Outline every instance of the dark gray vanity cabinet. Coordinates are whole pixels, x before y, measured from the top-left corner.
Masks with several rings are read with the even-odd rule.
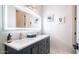
[[[23,54],[32,54],[32,46],[29,46],[25,48],[20,51],[22,55]]]
[[[7,54],[32,54],[31,50],[32,48],[32,46],[30,46],[21,50],[17,50],[5,45],[6,49],[5,47],[5,51],[7,51],[6,55]]]
[[[46,53],[50,53],[50,37],[47,37],[46,40],[46,44],[47,42],[46,47]]]
[[[45,38],[45,40],[41,40],[39,43],[39,54],[46,54],[50,53],[50,37],[46,37],[48,38]]]
[[[32,54],[39,54],[39,50],[38,52],[39,48],[38,46],[39,44],[38,43],[40,42],[36,43],[35,43],[32,48]]]
[[[45,54],[46,52],[46,43],[47,45],[46,40],[43,40],[39,42],[39,54]]]
[[[19,51],[12,48],[6,45],[4,46],[6,47],[5,50],[8,51],[7,54],[46,54],[50,53],[50,37],[47,37],[29,46],[24,48],[24,49],[19,50]]]

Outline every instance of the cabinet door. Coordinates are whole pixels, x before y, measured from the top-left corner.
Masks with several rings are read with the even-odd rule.
[[[32,54],[32,46],[28,46],[30,47],[27,47],[22,50],[22,54]]]
[[[39,42],[39,54],[46,54],[50,53],[50,37],[46,37],[48,38],[45,38]]]
[[[19,51],[18,51],[12,48],[7,46],[7,54],[21,54],[23,52]]]
[[[47,37],[46,40],[46,53],[50,53],[50,37]]]
[[[46,40],[44,39],[40,41],[39,44],[39,54],[45,54],[46,52]]]
[[[16,50],[12,48],[5,45],[5,51],[7,51],[6,55],[7,54],[31,54],[32,53],[31,48],[32,50],[32,46],[27,47],[19,51]]]
[[[38,43],[35,43],[33,46],[32,50],[32,54],[38,54]]]

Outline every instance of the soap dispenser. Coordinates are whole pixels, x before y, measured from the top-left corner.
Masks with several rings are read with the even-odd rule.
[[[7,37],[7,42],[10,43],[11,41],[11,34],[9,33]]]

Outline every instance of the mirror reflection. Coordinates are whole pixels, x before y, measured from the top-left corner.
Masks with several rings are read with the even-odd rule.
[[[32,14],[28,13],[28,10],[26,13],[25,11],[20,9],[21,8],[17,8],[11,5],[10,5],[8,6],[7,7],[7,27],[10,28],[34,28],[38,27],[39,23],[37,22],[39,22],[39,18]]]

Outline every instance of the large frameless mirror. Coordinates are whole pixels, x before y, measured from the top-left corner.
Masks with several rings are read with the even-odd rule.
[[[14,5],[16,6],[12,5],[8,5],[4,6],[4,29],[7,30],[11,30],[15,29],[13,30],[18,29],[28,29],[29,28],[34,29],[32,28],[36,29],[37,27],[37,29],[41,28],[41,17],[31,10],[26,6],[22,5],[24,6],[20,5],[18,6]]]

